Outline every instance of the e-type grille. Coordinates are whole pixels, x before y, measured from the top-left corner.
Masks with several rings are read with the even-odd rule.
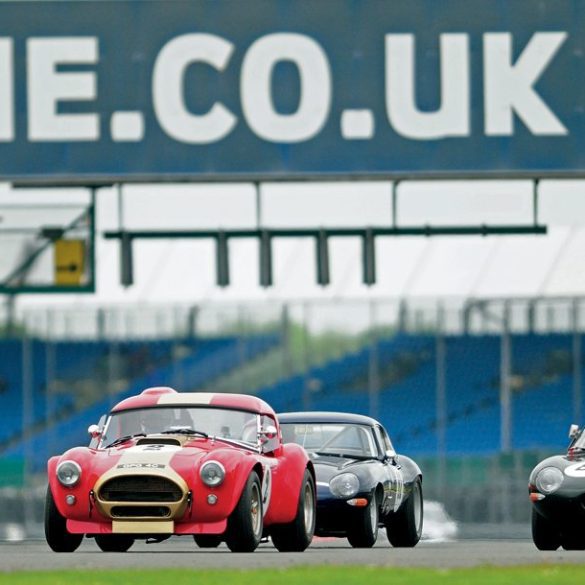
[[[165,518],[170,516],[171,512],[167,506],[114,506],[111,510],[111,516],[115,518],[137,518],[141,517],[158,518]]]
[[[157,476],[121,476],[109,480],[101,487],[99,495],[103,501],[114,502],[176,502],[180,501],[183,495],[181,489],[172,481],[166,478]]]

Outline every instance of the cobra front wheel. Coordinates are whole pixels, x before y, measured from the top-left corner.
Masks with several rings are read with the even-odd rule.
[[[74,552],[80,545],[83,538],[83,534],[72,534],[67,531],[66,524],[66,520],[60,513],[55,503],[51,490],[49,485],[46,495],[45,514],[44,524],[46,540],[50,548],[56,552]]]
[[[103,534],[95,536],[95,540],[99,548],[104,552],[127,552],[134,543],[134,538],[128,535],[116,534]]]
[[[222,540],[222,536],[214,534],[194,534],[194,540],[198,547],[203,548],[217,548],[221,544]]]
[[[226,543],[229,549],[233,552],[253,552],[257,547],[261,540],[263,529],[263,512],[260,480],[256,472],[252,471],[243,490],[238,503],[229,518],[226,535]]]

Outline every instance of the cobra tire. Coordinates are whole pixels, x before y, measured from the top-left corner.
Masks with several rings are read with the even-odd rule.
[[[379,523],[379,511],[378,502],[375,492],[371,498],[368,506],[356,510],[357,516],[347,535],[348,540],[352,547],[357,548],[371,548],[377,540]]]
[[[389,517],[386,528],[388,539],[394,547],[403,548],[414,547],[419,542],[422,533],[423,519],[423,503],[422,486],[420,478],[417,478],[413,484],[411,493],[407,500],[403,503],[399,510]]]
[[[199,548],[217,548],[221,543],[223,539],[222,535],[208,534],[196,534],[193,536],[195,542]]]
[[[308,469],[306,469],[303,477],[295,519],[291,523],[274,526],[271,531],[271,536],[274,546],[281,552],[302,552],[308,547],[312,540],[315,528],[316,508],[316,504],[315,485],[313,477]]]
[[[567,533],[562,535],[561,541],[562,549],[570,551],[581,551],[585,550],[585,538],[576,531],[571,530]]]
[[[130,536],[121,534],[101,534],[95,536],[96,545],[104,552],[125,552],[129,550],[134,543],[134,538]]]
[[[533,542],[539,550],[548,551],[553,551],[558,549],[561,544],[561,535],[559,529],[551,522],[546,518],[537,512],[533,506],[532,511],[531,525]]]
[[[253,552],[257,547],[261,540],[263,529],[263,516],[261,486],[259,478],[256,472],[252,471],[245,485],[237,505],[228,519],[228,522],[225,541],[228,547],[232,552]]]
[[[80,545],[83,538],[83,534],[72,534],[67,531],[66,524],[66,520],[60,513],[56,506],[50,487],[48,485],[46,496],[44,526],[46,540],[50,548],[55,552],[74,552]]]

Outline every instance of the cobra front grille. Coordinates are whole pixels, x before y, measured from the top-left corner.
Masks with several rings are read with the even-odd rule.
[[[166,506],[113,506],[111,510],[111,516],[114,518],[137,518],[141,517],[158,518],[165,518],[171,515],[170,509]]]
[[[100,489],[100,497],[103,501],[114,502],[177,502],[181,500],[183,494],[180,488],[172,481],[166,478],[157,476],[121,476],[109,480]]]

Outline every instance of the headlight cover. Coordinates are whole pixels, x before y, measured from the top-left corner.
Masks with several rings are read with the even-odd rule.
[[[81,475],[81,467],[75,461],[67,460],[62,462],[57,466],[56,473],[59,482],[66,487],[73,487],[79,482]]]
[[[202,465],[200,471],[200,476],[203,483],[209,487],[216,487],[222,484],[225,478],[225,469],[222,464],[217,461],[208,461]]]
[[[355,495],[359,489],[359,479],[354,473],[343,473],[336,476],[331,479],[329,485],[331,491],[335,496],[340,497],[349,498]]]
[[[545,467],[536,474],[535,485],[539,491],[544,494],[551,494],[558,490],[562,484],[564,477],[562,471],[555,467]]]

